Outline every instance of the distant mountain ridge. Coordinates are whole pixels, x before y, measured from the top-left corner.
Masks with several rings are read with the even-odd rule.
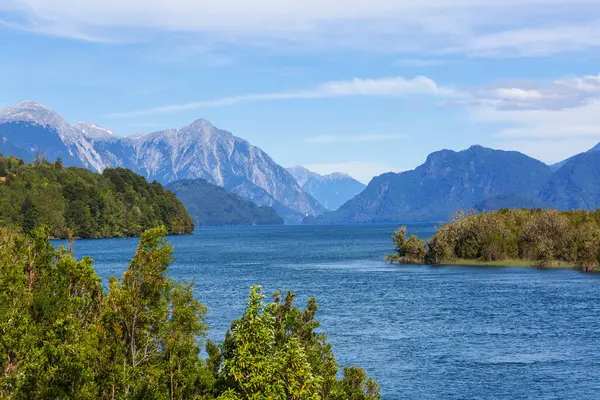
[[[252,225],[282,225],[284,221],[271,206],[259,206],[254,203],[228,191],[221,187],[212,184],[202,179],[187,179],[170,183],[165,187],[174,192],[177,197],[183,204],[197,226],[229,226]]]
[[[0,110],[0,153],[17,156],[31,163],[39,150],[50,161],[61,158],[64,164],[100,171],[114,167],[128,168],[150,180],[156,180],[164,184],[183,179],[205,179],[259,205],[270,206],[289,223],[297,223],[303,220],[313,223],[358,223],[445,220],[459,209],[481,208],[486,210],[507,207],[551,207],[563,210],[576,208],[589,209],[600,208],[600,144],[586,152],[550,166],[518,152],[494,150],[475,145],[464,151],[443,150],[430,154],[422,165],[411,171],[384,174],[375,178],[366,186],[344,174],[320,175],[299,166],[287,170],[277,164],[261,149],[201,119],[181,128],[125,137],[120,137],[108,129],[89,123],[69,124],[55,112],[37,103],[28,101]]]
[[[573,209],[586,209],[588,210],[600,208],[600,151],[589,151],[570,158],[557,170],[541,189],[539,197],[547,203],[558,209],[564,210]]]
[[[305,223],[351,223],[415,221],[445,221],[459,209],[472,209],[489,210],[508,207],[513,208],[527,208],[550,207],[562,210],[573,209],[600,209],[600,151],[590,151],[575,156],[565,161],[557,170],[522,153],[489,149],[479,146],[473,146],[463,151],[442,150],[431,154],[424,164],[411,171],[384,174],[373,179],[364,191],[335,211],[326,213],[315,218],[307,218]]]
[[[550,166],[553,171],[557,171],[558,170],[571,160],[581,154],[590,153],[600,152],[600,143],[599,143],[590,149],[586,152],[578,154],[560,162],[553,164]]]
[[[207,121],[200,119],[185,127],[129,137],[119,137],[109,130],[90,123],[69,124],[55,112],[35,102],[28,101],[0,110],[0,153],[16,155],[28,161],[32,161],[38,148],[44,152],[47,158],[52,161],[60,157],[66,165],[80,166],[96,171],[111,167],[124,167],[132,170],[150,180],[156,180],[164,184],[178,180],[201,178],[227,189],[258,204],[273,206],[290,222],[299,222],[307,215],[315,215],[325,211],[324,207],[302,189],[285,169],[277,164],[262,150],[226,131],[218,129]]]
[[[313,197],[328,210],[334,210],[338,208],[346,202],[364,190],[366,186],[348,175],[339,172],[326,175],[320,175],[302,166],[296,166],[287,169],[297,181],[304,191]]]

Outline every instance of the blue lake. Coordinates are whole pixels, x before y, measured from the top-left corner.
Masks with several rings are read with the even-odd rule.
[[[194,281],[196,297],[209,308],[210,339],[221,341],[231,321],[243,313],[250,285],[261,284],[267,294],[280,288],[297,292],[299,306],[303,306],[308,297],[317,297],[320,308],[318,316],[332,343],[337,360],[342,365],[361,366],[382,385],[383,399],[446,399],[491,398],[600,399],[600,276],[567,270],[542,270],[519,268],[433,267],[387,265],[382,258],[392,250],[391,236],[396,226],[372,225],[368,226],[308,226],[205,228],[197,229],[194,235],[168,238],[175,248],[175,260],[169,272],[176,279]],[[137,246],[137,239],[78,240],[75,245],[76,256],[91,255],[99,275],[104,279],[124,271]],[[409,231],[425,238],[435,232],[433,225],[409,225]]]

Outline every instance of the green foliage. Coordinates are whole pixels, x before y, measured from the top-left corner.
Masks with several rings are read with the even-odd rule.
[[[111,277],[107,291],[103,289],[88,257],[76,261],[65,248],[52,248],[46,228],[37,228],[25,235],[12,228],[0,228],[0,399],[294,399],[371,400],[380,398],[378,385],[357,367],[345,368],[342,379],[337,378],[338,367],[325,334],[316,331],[320,324],[314,318],[318,309],[315,299],[310,299],[304,311],[294,306],[294,293],[288,293],[282,302],[280,291],[275,293],[273,303],[264,306],[261,287],[252,287],[247,309],[243,316],[232,324],[222,345],[206,342],[208,361],[199,354],[208,328],[205,323],[206,308],[195,299],[191,284],[173,282],[167,274],[173,250],[164,238],[168,231],[164,226],[146,231],[141,237],[138,249],[121,279]]]
[[[159,183],[149,183],[142,177],[126,169],[119,168],[106,170],[101,174],[96,174],[84,169],[76,168],[64,168],[59,158],[53,165],[41,160],[34,166],[23,165],[22,161],[12,157],[5,158],[0,155],[0,220],[5,224],[15,224],[21,226],[24,232],[29,232],[35,228],[44,225],[48,226],[52,237],[65,238],[70,234],[81,238],[94,237],[139,236],[144,230],[162,225],[166,226],[170,234],[190,233],[193,229],[193,224],[183,205],[172,192],[166,191]]]
[[[203,376],[208,375],[203,363],[198,357],[199,349],[199,339],[203,338],[207,329],[203,319],[207,309],[193,298],[191,285],[175,284],[166,274],[167,268],[172,259],[172,249],[163,236],[168,232],[164,227],[149,230],[142,235],[138,249],[121,281],[111,277],[108,294],[104,298],[99,325],[102,333],[100,339],[106,350],[102,355],[101,376],[105,377],[99,385],[103,393],[118,391],[125,394],[125,398],[176,398],[183,399],[200,397],[205,389]]]
[[[213,361],[218,360],[217,386],[221,391],[220,399],[334,399],[339,400],[352,398],[361,399],[380,399],[379,388],[360,368],[353,367],[350,371],[361,371],[360,379],[348,380],[338,380],[336,376],[338,367],[325,334],[314,332],[320,325],[314,318],[318,308],[315,299],[309,299],[306,309],[302,312],[294,304],[295,295],[289,291],[282,303],[280,291],[274,294],[274,302],[265,306],[263,302],[264,297],[260,286],[252,286],[250,296],[245,314],[233,323],[221,348],[221,355],[216,354],[217,349],[213,346],[207,349]]]
[[[378,384],[370,378],[367,379],[365,371],[356,367],[344,368],[343,377],[341,381],[342,392],[344,393],[344,399],[353,400],[363,400],[376,399],[380,397],[379,393],[380,389]]]
[[[53,249],[48,240],[47,231],[35,230],[29,235],[25,236],[8,229],[1,229],[0,237],[0,398],[24,398],[53,399],[70,398],[93,399],[98,387],[92,378],[98,350],[95,322],[100,310],[101,292],[100,279],[94,274],[89,257],[76,261],[62,249]]]
[[[494,265],[504,260],[520,260],[542,267],[550,267],[558,265],[571,265],[580,267],[585,271],[600,270],[600,211],[582,211],[526,210],[503,209],[496,212],[486,213],[459,213],[452,222],[440,226],[437,232],[427,243],[425,262],[432,264],[454,263],[458,260],[471,260]],[[393,260],[402,260],[406,257],[410,247],[404,240],[406,232],[405,228],[401,228],[394,237],[397,254],[389,257]]]
[[[427,251],[426,243],[422,239],[418,239],[415,235],[412,235],[406,240],[406,227],[400,227],[392,237],[394,243],[396,254],[392,254],[386,257],[386,260],[390,262],[399,262],[411,264],[420,264],[424,263]]]
[[[37,208],[33,203],[32,199],[28,195],[24,201],[20,211],[22,219],[22,223],[21,226],[24,232],[28,233],[32,231],[36,226],[38,218],[38,212]]]

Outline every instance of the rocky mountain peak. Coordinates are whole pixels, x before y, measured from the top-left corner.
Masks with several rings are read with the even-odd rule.
[[[301,165],[297,165],[292,167],[287,168],[287,170],[296,180],[301,187],[311,178],[319,180],[322,176],[312,171]]]
[[[214,125],[207,120],[205,119],[197,119],[190,125],[192,126],[204,129],[215,129]]]
[[[333,181],[349,179],[355,179],[350,176],[344,173],[339,172],[336,172],[323,176],[323,178],[329,181]]]
[[[76,124],[75,123],[74,128],[82,132],[87,137],[95,140],[110,139],[114,139],[119,138],[114,132],[110,130],[91,123],[84,122],[80,122]]]
[[[45,127],[50,127],[60,134],[62,139],[72,139],[78,135],[67,122],[54,111],[34,101],[25,101],[18,104],[0,110],[0,123],[25,122],[33,123]]]

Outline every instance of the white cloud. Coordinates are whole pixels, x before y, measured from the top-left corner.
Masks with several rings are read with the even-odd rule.
[[[156,31],[186,33],[223,42],[248,43],[273,46],[315,49],[348,48],[418,54],[457,53],[488,57],[545,55],[600,46],[600,26],[598,22],[599,0],[425,0],[417,2],[406,0],[311,0],[297,1],[261,0],[250,1],[236,0],[88,0],[83,1],[63,0],[5,0],[0,3],[0,11],[8,11],[19,23],[12,26],[48,34],[73,37],[81,40],[139,38]]]
[[[600,97],[600,76],[589,75],[580,77],[571,77],[547,82],[525,81],[511,83],[511,82],[500,83],[490,87],[477,87],[464,90],[472,97],[467,101],[479,105],[486,105],[498,110],[555,110],[579,107]]]
[[[540,91],[536,90],[529,90],[517,88],[498,88],[493,91],[494,93],[499,99],[519,101],[523,101],[538,100],[543,98],[544,96]]]
[[[526,110],[555,110],[578,107],[596,99],[600,99],[600,75],[589,75],[578,77],[572,77],[546,82],[524,81],[512,83],[501,83],[491,86],[459,88],[439,84],[425,76],[417,76],[413,78],[398,77],[368,78],[354,78],[350,80],[326,82],[307,89],[265,93],[248,94],[179,104],[166,105],[145,109],[111,113],[105,117],[112,118],[125,118],[177,112],[212,107],[227,106],[249,102],[278,100],[334,98],[364,96],[393,97],[425,97],[446,99],[462,105],[474,107],[480,112],[490,109],[495,111]]]
[[[333,98],[352,96],[421,96],[451,100],[467,108],[471,119],[483,126],[498,125],[498,129],[492,138],[498,147],[519,150],[548,162],[553,162],[585,150],[600,141],[600,74],[576,77],[569,77],[546,82],[534,81],[507,82],[485,87],[477,87],[457,89],[440,85],[429,78],[421,76],[411,79],[400,77],[373,79],[357,79],[324,83],[305,90],[245,95],[115,114],[111,117],[129,117],[171,112],[214,106],[223,106],[252,101]],[[378,142],[401,139],[403,135],[366,134],[351,136],[331,135],[310,137],[305,140],[312,143],[347,143]],[[386,171],[390,166],[376,170],[371,162],[367,173],[360,179],[367,180],[372,176]],[[362,165],[347,163],[344,169],[338,168],[343,172],[361,173]],[[330,164],[321,164],[319,172],[326,170],[335,171]]]
[[[246,102],[275,100],[333,98],[352,96],[420,96],[451,97],[458,97],[462,95],[452,88],[439,86],[431,79],[423,76],[418,76],[411,79],[400,77],[394,77],[375,79],[363,79],[357,78],[347,81],[337,81],[324,83],[309,89],[303,90],[244,95],[208,100],[181,104],[162,106],[147,109],[113,113],[105,116],[109,118],[121,118],[134,117],[198,109],[208,107],[227,106]]]
[[[322,144],[333,143],[361,143],[378,142],[394,140],[407,138],[407,135],[397,134],[367,134],[368,135],[332,136],[317,136],[306,138],[305,141],[309,143],[318,143]]]
[[[363,183],[368,184],[373,177],[389,172],[402,172],[402,170],[396,166],[387,163],[377,162],[351,161],[352,162],[332,163],[320,163],[303,165],[308,169],[322,175],[325,175],[337,172],[341,172],[351,176]]]
[[[536,109],[504,110],[485,106],[473,110],[473,118],[480,123],[489,124],[499,124],[508,127],[500,129],[496,134],[494,145],[499,148],[518,150],[549,163],[560,161],[580,152],[585,151],[600,142],[600,99],[592,99],[580,106],[561,109]]]

